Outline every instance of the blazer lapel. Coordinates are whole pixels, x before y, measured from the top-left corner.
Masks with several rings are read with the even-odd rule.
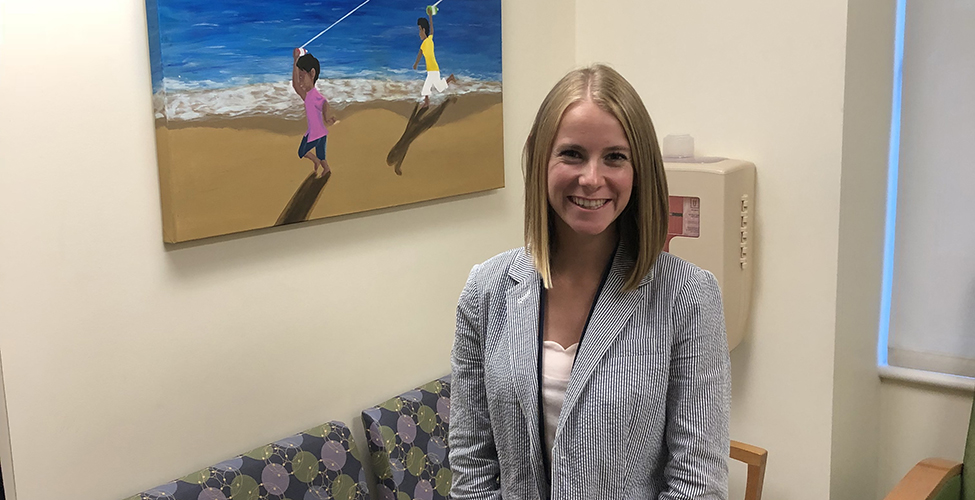
[[[652,280],[652,271],[645,276],[636,290],[624,292],[623,287],[626,280],[626,274],[634,263],[622,243],[617,251],[605,284],[598,298],[571,372],[559,421],[557,434],[561,432],[562,427],[606,352],[632,316],[645,293],[649,293],[645,286]]]
[[[508,316],[508,325],[507,336],[510,343],[511,369],[516,393],[526,421],[530,447],[532,451],[531,463],[541,472],[541,437],[539,433],[538,382],[538,336],[540,285],[540,278],[527,254],[522,251],[509,268],[509,275],[517,284],[509,289],[506,297]]]

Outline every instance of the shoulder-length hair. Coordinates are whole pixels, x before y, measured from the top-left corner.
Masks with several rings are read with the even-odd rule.
[[[630,201],[616,221],[624,246],[634,259],[624,285],[624,290],[634,290],[650,271],[665,244],[669,214],[668,191],[663,162],[651,118],[636,90],[615,70],[605,65],[597,64],[570,72],[559,81],[543,100],[530,131],[523,152],[523,165],[525,180],[525,245],[547,289],[551,286],[550,258],[558,249],[554,231],[554,214],[548,201],[547,190],[548,167],[556,134],[566,109],[577,102],[589,100],[618,119],[630,145],[631,162],[634,172],[634,183]]]

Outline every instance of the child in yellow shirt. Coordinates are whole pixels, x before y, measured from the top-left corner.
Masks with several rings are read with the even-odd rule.
[[[418,18],[417,23],[419,30],[419,36],[422,41],[413,69],[417,69],[421,57],[424,59],[427,72],[427,76],[422,89],[421,94],[424,99],[423,107],[429,106],[429,97],[433,88],[440,92],[444,92],[447,88],[448,84],[457,80],[453,74],[444,79],[440,77],[440,69],[437,63],[434,51],[433,32],[433,12],[429,7],[427,11],[428,18]]]

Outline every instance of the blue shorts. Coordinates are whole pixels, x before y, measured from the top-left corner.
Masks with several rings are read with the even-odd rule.
[[[324,160],[326,152],[326,143],[327,135],[315,140],[308,142],[308,137],[306,134],[302,139],[298,149],[298,154],[299,158],[304,158],[307,153],[314,148],[316,157],[320,160]]]

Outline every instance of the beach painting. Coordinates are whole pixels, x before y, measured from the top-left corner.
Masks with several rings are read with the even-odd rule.
[[[271,2],[249,0],[146,0],[164,241],[174,243],[494,189],[504,187],[502,119],[501,0],[282,0]]]

